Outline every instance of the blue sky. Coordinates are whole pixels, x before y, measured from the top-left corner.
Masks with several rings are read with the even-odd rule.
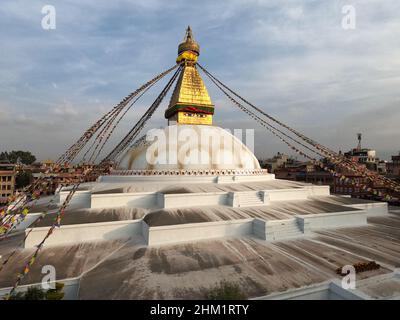
[[[86,0],[82,1],[62,0],[35,1],[31,0],[3,0],[0,9],[0,150],[17,149],[31,150],[40,159],[57,157],[94,121],[132,91],[158,73],[174,64],[178,43],[182,40],[186,26],[190,24],[201,47],[200,63],[245,97],[276,117],[326,145],[336,149],[346,150],[356,144],[356,132],[363,132],[364,145],[377,149],[379,155],[386,158],[400,150],[399,133],[400,113],[399,97],[400,77],[400,1],[394,0],[260,1],[177,1],[141,0],[124,1]],[[289,153],[285,146],[237,110],[210,83],[206,82],[216,108],[215,124],[228,128],[256,128],[256,155],[271,156],[278,151]],[[154,99],[157,92],[156,88],[130,112],[111,142],[116,143]],[[56,30],[42,30],[42,8],[46,3],[56,7]],[[356,30],[342,29],[342,7],[349,4],[356,8]],[[150,125],[156,127],[164,126],[163,112],[159,110]]]

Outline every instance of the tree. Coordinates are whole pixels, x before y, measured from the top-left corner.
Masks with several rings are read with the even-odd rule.
[[[64,294],[63,290],[64,288],[64,284],[62,283],[58,283],[58,281],[55,285],[55,289],[51,289],[46,292],[46,300],[60,300],[64,298]]]
[[[27,151],[23,151],[19,150],[20,151],[14,151],[14,150],[10,152],[5,151],[0,153],[0,160],[7,161],[11,163],[16,164],[18,160],[22,163],[22,164],[29,165],[35,162],[36,158],[31,152]]]
[[[40,288],[36,287],[29,287],[26,292],[17,292],[10,296],[9,300],[59,300],[63,299],[64,295],[63,288],[64,290],[64,284],[62,283],[58,283],[58,281],[55,285],[55,289],[50,289],[46,291]]]
[[[42,289],[35,287],[29,287],[27,291],[25,293],[19,292],[15,294],[10,297],[10,300],[45,300],[46,298],[46,294]]]
[[[242,291],[238,284],[226,282],[227,281],[221,281],[219,284],[207,292],[205,296],[206,300],[246,300],[247,298],[246,294]]]
[[[31,184],[33,179],[33,175],[32,175],[31,171],[20,171],[22,172],[18,172],[16,176],[16,187],[17,189],[21,189]]]

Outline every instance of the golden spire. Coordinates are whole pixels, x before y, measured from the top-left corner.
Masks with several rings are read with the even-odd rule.
[[[198,57],[200,53],[200,49],[199,45],[194,39],[190,26],[188,26],[186,30],[186,32],[184,40],[178,47],[178,57],[176,61],[178,63],[184,60],[197,62],[197,57]]]
[[[175,121],[179,124],[197,124],[212,125],[212,116],[214,112],[214,106],[211,101],[210,97],[202,79],[196,67],[196,62],[200,52],[200,48],[197,42],[194,40],[190,26],[188,26],[185,36],[184,41],[179,45],[177,63],[183,63],[183,69],[179,77],[173,93],[168,107],[165,113],[165,117],[171,121]]]

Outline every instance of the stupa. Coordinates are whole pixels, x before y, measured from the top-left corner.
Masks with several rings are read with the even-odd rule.
[[[167,175],[228,176],[254,174],[259,175],[268,171],[262,170],[254,154],[236,137],[219,127],[213,125],[214,106],[204,83],[196,67],[196,63],[200,52],[200,47],[193,37],[190,27],[188,26],[184,40],[179,46],[177,62],[183,64],[183,69],[178,79],[164,117],[168,120],[168,125],[162,132],[152,134],[162,136],[152,143],[145,142],[143,138],[138,140],[144,143],[140,145],[134,145],[123,157],[118,166],[119,170],[131,170],[132,174],[140,175],[148,173],[155,175]],[[123,171],[121,175],[125,175],[130,171]]]
[[[121,158],[114,170],[108,175],[99,177],[97,182],[83,184],[75,194],[60,227],[55,230],[20,289],[39,284],[42,278],[41,265],[53,265],[57,273],[57,281],[65,283],[66,299],[202,299],[210,289],[223,280],[238,284],[248,297],[262,299],[295,299],[299,298],[338,299],[397,298],[400,293],[399,272],[400,219],[398,211],[389,211],[386,203],[330,195],[329,187],[276,179],[274,175],[261,168],[253,152],[231,133],[217,126],[213,120],[214,111],[218,113],[218,106],[214,106],[196,66],[200,48],[189,27],[183,42],[179,45],[177,62],[184,68],[178,80],[165,113],[167,125],[164,129],[154,130],[134,143]],[[7,293],[27,256],[45,235],[54,218],[53,212],[33,228],[29,228],[46,204],[44,199],[28,217],[13,236],[0,244],[0,250],[2,257],[17,247],[26,233],[30,233],[18,252],[0,274],[0,295]],[[350,290],[343,288],[337,269],[347,265],[367,264],[376,261],[381,267],[357,273],[357,288]],[[58,203],[62,203],[69,191],[65,187],[57,196]]]

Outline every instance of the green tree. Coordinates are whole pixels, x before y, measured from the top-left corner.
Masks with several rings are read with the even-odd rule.
[[[22,172],[18,172],[16,176],[16,187],[17,189],[21,189],[31,184],[33,179],[33,176],[31,171],[20,171]]]
[[[10,152],[5,151],[0,153],[0,160],[7,161],[11,163],[16,164],[18,160],[19,158],[19,160],[22,164],[29,165],[35,162],[36,158],[31,152],[27,151],[20,151],[22,150],[14,151],[14,150]]]
[[[46,291],[37,287],[29,287],[26,292],[17,292],[10,296],[9,300],[59,300],[63,299],[64,295],[63,288],[64,290],[64,284],[62,283],[56,283],[55,288],[56,289],[50,289]]]
[[[247,299],[247,295],[242,291],[238,284],[234,283],[230,283],[226,281],[221,281],[218,285],[211,289],[206,293],[205,298],[207,300],[245,300]]]
[[[46,296],[46,300],[59,300],[63,299],[64,295],[63,288],[64,290],[64,285],[63,283],[59,283],[57,282],[55,286],[55,289],[51,289],[47,291]]]
[[[10,298],[10,300],[44,300],[46,299],[46,295],[45,291],[39,288],[35,287],[29,287],[27,291],[25,293],[19,292],[15,294],[13,294]]]

